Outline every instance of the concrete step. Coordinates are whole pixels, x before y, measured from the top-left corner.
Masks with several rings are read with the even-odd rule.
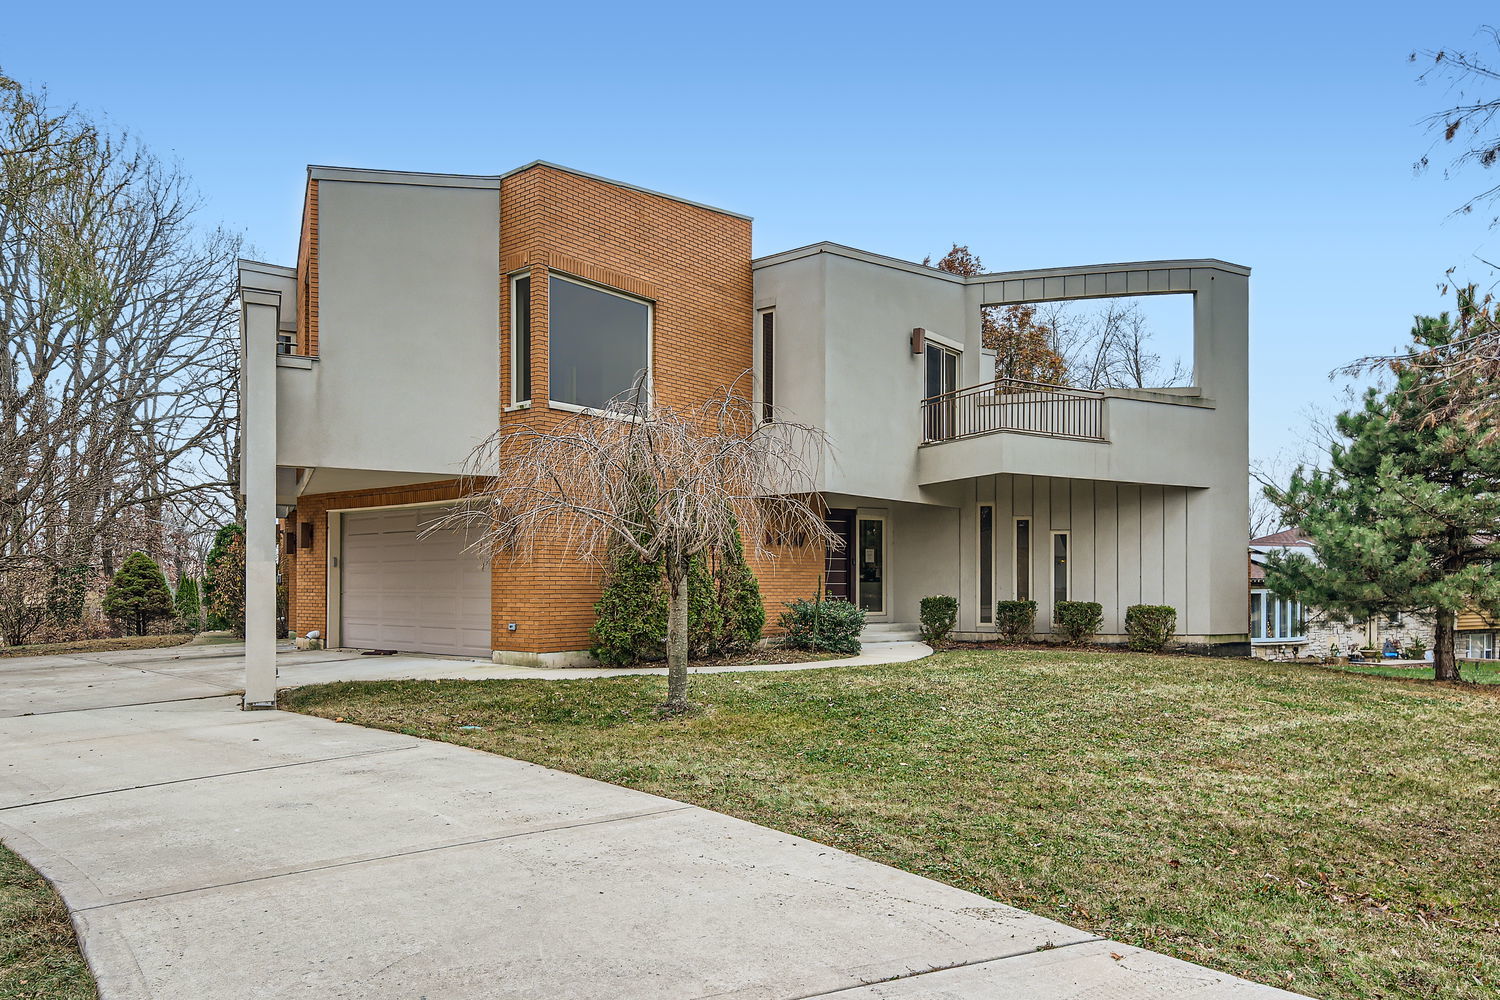
[[[920,626],[914,623],[875,622],[866,624],[860,636],[861,643],[916,641],[920,640]]]

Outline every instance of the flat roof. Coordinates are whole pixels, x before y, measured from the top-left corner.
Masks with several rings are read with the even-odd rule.
[[[967,284],[1040,277],[1135,270],[1160,270],[1184,268],[1210,268],[1247,276],[1251,273],[1250,267],[1212,258],[1144,261],[1092,264],[1069,267],[1051,267],[998,272],[988,272],[971,276],[958,275],[933,267],[826,241],[757,258],[752,261],[752,268],[766,267],[825,253],[962,284]]]
[[[636,191],[716,213],[749,221],[751,216],[615,179],[602,176],[544,160],[538,159],[497,175],[474,175],[315,165],[307,166],[309,179],[445,187],[488,189],[498,190],[503,180],[530,169],[544,167],[613,186]]]

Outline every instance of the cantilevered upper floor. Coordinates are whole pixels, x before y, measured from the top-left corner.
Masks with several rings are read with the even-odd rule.
[[[1212,259],[1135,262],[963,276],[830,243],[824,243],[755,260],[756,354],[761,386],[788,417],[824,428],[834,448],[821,486],[832,493],[923,502],[931,486],[1002,473],[1194,487],[1228,486],[1242,491],[1247,457],[1248,268]],[[1193,375],[1189,386],[1093,391],[995,379],[993,355],[982,341],[985,311],[998,306],[1126,296],[1174,294],[1192,296]]]

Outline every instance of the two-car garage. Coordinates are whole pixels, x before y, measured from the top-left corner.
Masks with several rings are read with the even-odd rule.
[[[429,506],[345,512],[340,517],[340,543],[336,564],[340,581],[340,646],[489,657],[491,653],[491,573],[480,557],[465,551],[468,541],[462,529],[425,530],[446,511]]]

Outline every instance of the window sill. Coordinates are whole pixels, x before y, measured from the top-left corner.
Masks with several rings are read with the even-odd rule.
[[[548,400],[548,407],[556,410],[629,422],[639,421],[640,417],[636,415],[623,413],[583,406],[566,402]]]
[[[1310,640],[1305,636],[1297,636],[1299,637],[1277,638],[1251,638],[1252,645],[1300,645],[1307,644]]]
[[[531,409],[532,405],[532,400],[523,400],[503,407],[502,412],[506,413],[514,412]]]

